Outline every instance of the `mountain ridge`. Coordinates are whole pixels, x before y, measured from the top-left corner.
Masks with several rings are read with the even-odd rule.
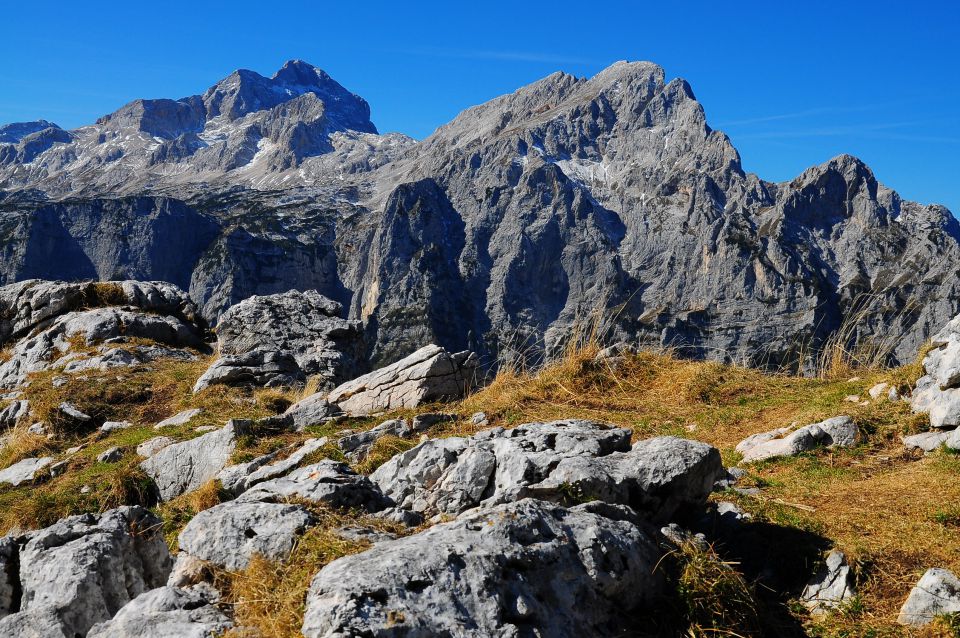
[[[200,95],[174,100],[135,101],[81,130],[44,129],[0,147],[0,282],[30,278],[167,279],[188,290],[210,321],[246,296],[315,288],[343,305],[365,325],[372,363],[387,363],[426,343],[476,351],[490,364],[537,360],[559,354],[579,324],[595,320],[606,339],[677,348],[688,355],[758,365],[808,367],[810,357],[842,333],[850,348],[873,340],[891,361],[909,361],[925,340],[960,309],[958,224],[946,208],[904,201],[857,158],[842,154],[785,182],[773,183],[745,171],[729,136],[712,128],[690,85],[649,62],[617,62],[589,79],[558,73],[466,110],[419,143],[398,134],[378,135],[366,103],[314,66],[292,60],[270,78],[238,70]]]

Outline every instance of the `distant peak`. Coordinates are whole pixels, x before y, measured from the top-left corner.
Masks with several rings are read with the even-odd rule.
[[[0,125],[0,143],[17,143],[23,138],[34,133],[50,128],[59,129],[59,126],[46,120],[41,119],[36,121],[11,123],[4,125]]]
[[[302,60],[294,59],[286,62],[274,75],[272,80],[286,84],[308,86],[316,86],[330,80],[330,76],[320,69]]]

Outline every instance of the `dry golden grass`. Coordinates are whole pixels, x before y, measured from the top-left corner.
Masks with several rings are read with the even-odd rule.
[[[46,451],[51,450],[53,446],[46,436],[29,432],[26,426],[19,426],[11,429],[5,435],[6,439],[0,453],[0,468],[5,468],[25,458],[38,455]]]
[[[226,603],[233,605],[236,623],[239,627],[252,628],[260,638],[299,638],[305,609],[305,596],[312,578],[324,566],[335,559],[362,551],[370,546],[366,541],[345,540],[332,531],[344,524],[359,524],[386,532],[404,533],[398,526],[374,518],[350,515],[313,506],[311,509],[320,522],[300,538],[286,561],[270,561],[258,556],[253,558],[246,569],[240,572],[225,572],[220,574],[216,584],[224,593]],[[228,637],[240,638],[246,634],[239,630],[227,633]]]

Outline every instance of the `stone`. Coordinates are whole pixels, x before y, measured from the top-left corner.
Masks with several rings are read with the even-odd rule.
[[[202,408],[194,408],[185,410],[177,414],[159,422],[153,427],[156,429],[162,429],[166,427],[170,427],[186,425],[202,413]]]
[[[480,427],[484,427],[489,425],[488,419],[486,413],[482,412],[477,412],[472,415],[470,420],[472,425]]]
[[[801,601],[814,615],[820,615],[840,607],[851,600],[854,596],[854,585],[850,568],[843,553],[837,550],[832,550],[827,556],[823,564],[819,566],[811,579],[801,594]]]
[[[28,426],[27,430],[30,434],[41,435],[48,434],[48,428],[44,422],[38,422]]]
[[[291,290],[281,294],[249,297],[228,309],[220,318],[217,328],[220,356],[236,356],[259,350],[288,353],[293,356],[303,375],[315,379],[320,390],[328,390],[366,372],[365,347],[361,322],[342,319],[343,309],[342,305],[322,295],[316,290]]]
[[[367,551],[332,561],[313,578],[307,597],[302,633],[308,638],[356,635],[450,635],[473,637],[530,635],[553,636],[614,635],[627,630],[630,615],[650,605],[663,590],[664,576],[656,567],[661,554],[652,539],[630,522],[613,520],[578,508],[569,509],[540,501],[528,499],[461,515],[456,521],[437,525],[416,535],[380,542]]]
[[[925,572],[921,578],[911,591],[900,611],[897,620],[901,625],[918,626],[929,624],[938,616],[960,612],[960,580],[949,570],[938,568],[931,568]]]
[[[163,436],[158,436],[147,440],[137,446],[136,450],[137,454],[145,458],[152,456],[165,447],[166,447],[177,442],[176,439]]]
[[[284,502],[291,499],[301,499],[335,508],[353,508],[375,513],[394,505],[369,478],[354,472],[345,464],[328,459],[295,470],[285,476],[258,483],[238,497],[237,501],[248,502]]]
[[[452,355],[439,346],[429,345],[395,363],[343,384],[331,391],[327,397],[328,401],[338,405],[341,410],[352,416],[365,416],[376,412],[404,408],[413,408],[428,402],[462,398],[476,383],[478,363],[476,356],[463,352]]]
[[[248,463],[226,467],[217,476],[223,489],[236,496],[262,482],[280,477],[288,473],[299,465],[305,459],[325,446],[328,442],[327,437],[306,439],[301,446],[286,458],[276,462],[272,462],[277,454],[273,453],[259,457]]]
[[[109,620],[126,604],[144,592],[160,586],[166,581],[172,562],[161,532],[161,521],[148,511],[138,506],[116,508],[97,516],[90,514],[68,517],[47,528],[28,535],[19,552],[19,586],[21,594],[19,611],[0,619],[0,636],[85,636],[96,623]]]
[[[34,458],[32,457],[23,459],[0,471],[0,483],[7,483],[13,486],[18,486],[34,479],[39,472],[53,463],[54,457],[46,457]]]
[[[176,556],[174,560],[174,564],[168,577],[167,586],[178,588],[187,588],[197,584],[206,580],[210,577],[210,565],[209,563],[187,553],[180,551]]]
[[[911,450],[917,449],[921,450],[925,453],[931,453],[947,443],[947,441],[957,436],[956,430],[933,430],[929,431],[903,437],[903,444],[906,449]]]
[[[103,433],[108,433],[125,429],[128,429],[132,427],[132,423],[128,421],[114,422],[116,421],[108,421],[102,424],[99,430]]]
[[[255,554],[271,560],[282,560],[288,556],[296,541],[313,522],[313,517],[301,506],[250,501],[241,502],[233,501],[214,506],[197,514],[180,533],[178,541],[181,550],[200,559],[229,570],[235,571],[244,569]]]
[[[164,586],[141,594],[122,607],[112,619],[95,625],[86,638],[216,638],[232,627],[233,623],[218,609],[198,593],[177,588]]]
[[[868,393],[871,399],[875,400],[881,397],[886,392],[891,389],[889,383],[885,382],[880,382],[871,387],[868,391]]]
[[[249,428],[250,421],[231,420],[223,428],[183,442],[170,444],[156,451],[140,464],[141,469],[156,482],[160,497],[165,501],[198,488],[215,477],[227,464],[236,446],[236,439]]]
[[[610,503],[630,505],[658,519],[671,517],[676,511],[702,505],[723,470],[718,451],[705,444],[664,436],[630,446],[630,431],[590,421],[571,420],[521,425],[509,431],[498,427],[466,438],[454,437],[426,441],[384,463],[370,477],[398,506],[429,516],[440,514],[455,515],[472,508],[500,504],[531,496],[560,502],[597,499]]]
[[[113,446],[104,451],[97,456],[97,461],[103,463],[110,463],[118,461],[123,457],[123,451],[120,447]]]
[[[784,456],[792,456],[821,447],[850,447],[860,442],[860,431],[849,416],[839,416],[796,429],[789,427],[751,436],[741,442],[735,449],[743,455],[743,462],[748,463]]]
[[[309,426],[322,424],[327,418],[340,414],[339,408],[330,404],[322,393],[315,393],[293,404],[284,412],[284,416],[290,419],[294,429],[300,431]]]
[[[393,419],[381,423],[367,431],[357,432],[346,435],[337,440],[337,446],[352,460],[359,460],[366,457],[375,442],[385,436],[406,437],[414,431],[404,419]]]
[[[89,423],[92,419],[92,417],[84,413],[75,406],[68,402],[60,403],[58,410],[60,417],[68,423],[75,424],[84,424]]]
[[[0,411],[0,429],[9,429],[15,427],[30,416],[30,405],[28,400],[14,400]]]
[[[291,353],[265,350],[255,350],[244,354],[224,356],[214,362],[195,383],[192,391],[196,394],[213,385],[271,387],[288,387],[305,382],[305,376]]]

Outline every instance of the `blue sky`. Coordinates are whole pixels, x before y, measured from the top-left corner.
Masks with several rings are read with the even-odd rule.
[[[301,58],[321,67],[372,104],[373,118],[380,131],[402,131],[420,139],[464,109],[558,70],[588,77],[618,59],[652,60],[665,68],[668,78],[685,77],[704,106],[711,125],[728,133],[741,153],[745,168],[771,180],[789,180],[806,168],[845,151],[865,159],[881,181],[913,200],[942,203],[960,215],[960,2],[810,1],[802,3],[636,2],[301,2],[174,2],[159,3],[4,3],[4,34],[0,44],[0,123],[45,118],[69,128],[85,124],[137,97],[181,97],[201,91],[236,68],[249,68],[270,76],[286,59]]]

